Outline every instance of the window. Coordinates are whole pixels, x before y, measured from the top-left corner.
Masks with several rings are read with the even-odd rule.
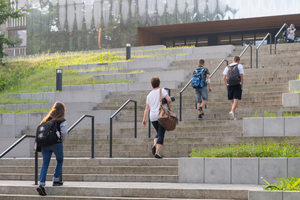
[[[193,46],[191,45],[196,46],[196,38],[187,38],[186,41],[186,45],[189,46]]]
[[[166,47],[173,47],[173,40],[164,40],[163,43]]]
[[[231,35],[231,44],[237,46],[241,46],[242,44],[242,35],[240,34],[238,35]]]
[[[174,44],[175,47],[180,46],[184,46],[185,44],[185,43],[184,39],[175,39],[175,46]]]
[[[206,37],[198,37],[197,40],[197,47],[204,46],[208,46],[208,38]]]
[[[252,33],[253,34],[249,33],[251,34],[243,34],[243,45],[254,44],[254,34]]]
[[[218,36],[218,44],[220,45],[229,44],[230,43],[229,36],[230,35],[220,35],[222,36]]]
[[[13,40],[22,39],[22,42],[18,44],[17,44],[13,47],[26,47],[27,43],[27,34],[26,30],[10,30],[12,31],[8,31],[8,35],[10,39],[11,37]],[[12,46],[9,46],[9,48],[12,48]]]
[[[259,45],[262,41],[263,40],[267,33],[257,33],[255,39],[255,45]],[[267,41],[269,37],[263,42],[263,44],[267,44],[268,41]]]

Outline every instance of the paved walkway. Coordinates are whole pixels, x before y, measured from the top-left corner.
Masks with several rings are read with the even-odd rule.
[[[157,189],[155,188],[162,189],[203,189],[224,190],[262,190],[262,187],[259,185],[237,184],[204,184],[198,183],[200,184],[190,183],[162,183],[130,182],[71,182],[65,181],[63,187],[80,187],[85,188],[83,187],[90,188],[138,188]],[[33,181],[4,181],[0,181],[0,186],[35,186]],[[46,182],[46,186],[53,186],[51,181]]]

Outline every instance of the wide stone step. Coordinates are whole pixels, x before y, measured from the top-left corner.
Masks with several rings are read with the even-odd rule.
[[[171,183],[154,183],[132,182],[133,183],[122,182],[65,182],[64,186],[56,187],[46,186],[46,191],[49,198],[53,195],[67,197],[92,197],[99,198],[99,197],[111,199],[165,199],[207,199],[205,200],[214,199],[221,199],[248,200],[248,190],[262,190],[260,186],[254,185],[233,185],[229,184],[225,185],[219,184],[193,184]],[[37,195],[36,186],[32,185],[33,182],[29,181],[1,181],[0,193],[3,195],[21,195],[26,197],[26,195],[34,195],[40,198],[42,198]],[[47,182],[47,185],[51,185],[51,182]]]
[[[129,200],[127,199],[134,200],[170,200],[168,199],[177,200],[192,200],[192,199],[180,198],[152,198],[132,197],[98,197],[74,196],[65,196],[47,195],[49,196],[45,196],[42,198],[47,200],[47,199],[56,200],[56,199],[61,200],[80,200],[84,199],[99,200]],[[17,200],[21,199],[24,200],[39,199],[42,197],[40,197],[36,195],[8,195],[6,194],[2,195],[0,194],[1,199],[6,200]],[[205,199],[208,200],[235,200],[233,199]],[[204,200],[202,199],[193,199],[194,200]]]
[[[152,174],[154,175],[124,174],[65,174],[65,170],[63,170],[63,181],[72,181],[93,182],[156,182],[161,183],[159,182],[170,183],[177,183],[178,181],[178,175],[158,175]],[[35,174],[31,173],[0,173],[1,180],[13,180],[32,181]],[[47,178],[47,180],[52,180],[54,174],[48,173]],[[65,166],[62,167],[66,168]]]
[[[152,174],[159,175],[177,175],[178,173],[178,167],[172,166],[142,166],[144,167],[136,166],[73,166],[67,166],[69,167],[64,167],[63,172],[63,173],[68,174],[143,174],[154,175]],[[34,167],[22,166],[0,166],[0,173],[34,173]],[[55,167],[51,166],[48,169],[48,173],[54,173]]]

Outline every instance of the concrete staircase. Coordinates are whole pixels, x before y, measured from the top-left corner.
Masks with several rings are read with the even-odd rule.
[[[195,106],[194,90],[190,85],[183,93],[182,120],[174,131],[167,132],[162,153],[165,157],[162,161],[154,159],[151,153],[155,131],[151,126],[151,139],[148,138],[148,127],[143,127],[141,123],[145,106],[146,96],[151,91],[147,88],[143,90],[112,91],[100,102],[94,105],[91,112],[98,112],[108,110],[116,110],[129,98],[137,101],[138,124],[137,138],[134,138],[134,117],[133,104],[129,104],[116,118],[113,124],[113,158],[109,160],[109,123],[96,123],[95,128],[95,159],[87,159],[91,154],[90,124],[86,123],[72,130],[64,144],[65,161],[63,171],[63,180],[66,181],[65,186],[57,188],[47,186],[47,191],[51,196],[45,198],[58,199],[193,199],[235,199],[244,200],[248,199],[248,191],[253,189],[259,190],[258,186],[185,184],[178,184],[178,157],[187,157],[193,148],[207,148],[215,146],[272,140],[280,142],[286,139],[285,137],[243,137],[243,124],[242,120],[244,117],[263,116],[265,111],[283,115],[285,111],[300,112],[300,108],[294,107],[284,109],[282,105],[282,92],[288,92],[288,80],[297,79],[300,73],[299,62],[300,44],[281,44],[277,46],[277,55],[269,55],[269,46],[262,46],[259,51],[260,55],[258,69],[250,68],[249,51],[241,59],[245,72],[245,82],[242,99],[237,109],[237,121],[231,120],[229,115],[230,103],[227,99],[227,92],[223,83],[222,74],[225,64],[220,68],[212,78],[212,87],[213,91],[209,93],[209,102],[202,121],[198,121]],[[34,163],[34,158],[28,158],[16,159],[6,158],[0,160],[0,179],[5,181],[0,181],[0,199],[32,199],[39,198],[33,185]],[[157,76],[179,70],[191,72],[196,68],[199,57],[195,60],[176,60],[165,69],[157,71]],[[179,87],[171,90],[171,95],[177,99],[171,106],[172,111],[179,115],[179,92],[192,76],[188,75],[180,82]],[[203,57],[210,72],[221,62],[221,58],[211,59]],[[28,125],[27,130],[23,130],[21,134],[31,134],[35,132],[36,125]],[[231,62],[232,56],[242,53],[243,47],[237,47],[227,59]],[[55,162],[51,162],[47,179],[50,181]],[[300,137],[292,137],[296,142],[300,142]],[[255,58],[253,53],[253,68],[255,64]],[[39,159],[39,167],[41,164],[41,159]]]

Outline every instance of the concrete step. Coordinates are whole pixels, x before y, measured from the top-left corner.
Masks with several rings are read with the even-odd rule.
[[[71,199],[69,197],[88,197],[107,199],[180,199],[220,199],[248,200],[248,190],[262,190],[260,186],[254,185],[208,184],[193,184],[171,183],[149,183],[137,182],[135,183],[119,182],[65,182],[64,186],[56,187],[46,186],[46,191],[49,195],[44,198],[52,197],[52,195],[62,196],[62,198]],[[0,192],[2,196],[7,195],[21,195],[26,197],[26,195],[34,195],[40,198],[37,194],[36,188],[37,186],[32,185],[33,181],[1,181],[1,187]],[[47,182],[47,185],[51,185],[51,182]]]

